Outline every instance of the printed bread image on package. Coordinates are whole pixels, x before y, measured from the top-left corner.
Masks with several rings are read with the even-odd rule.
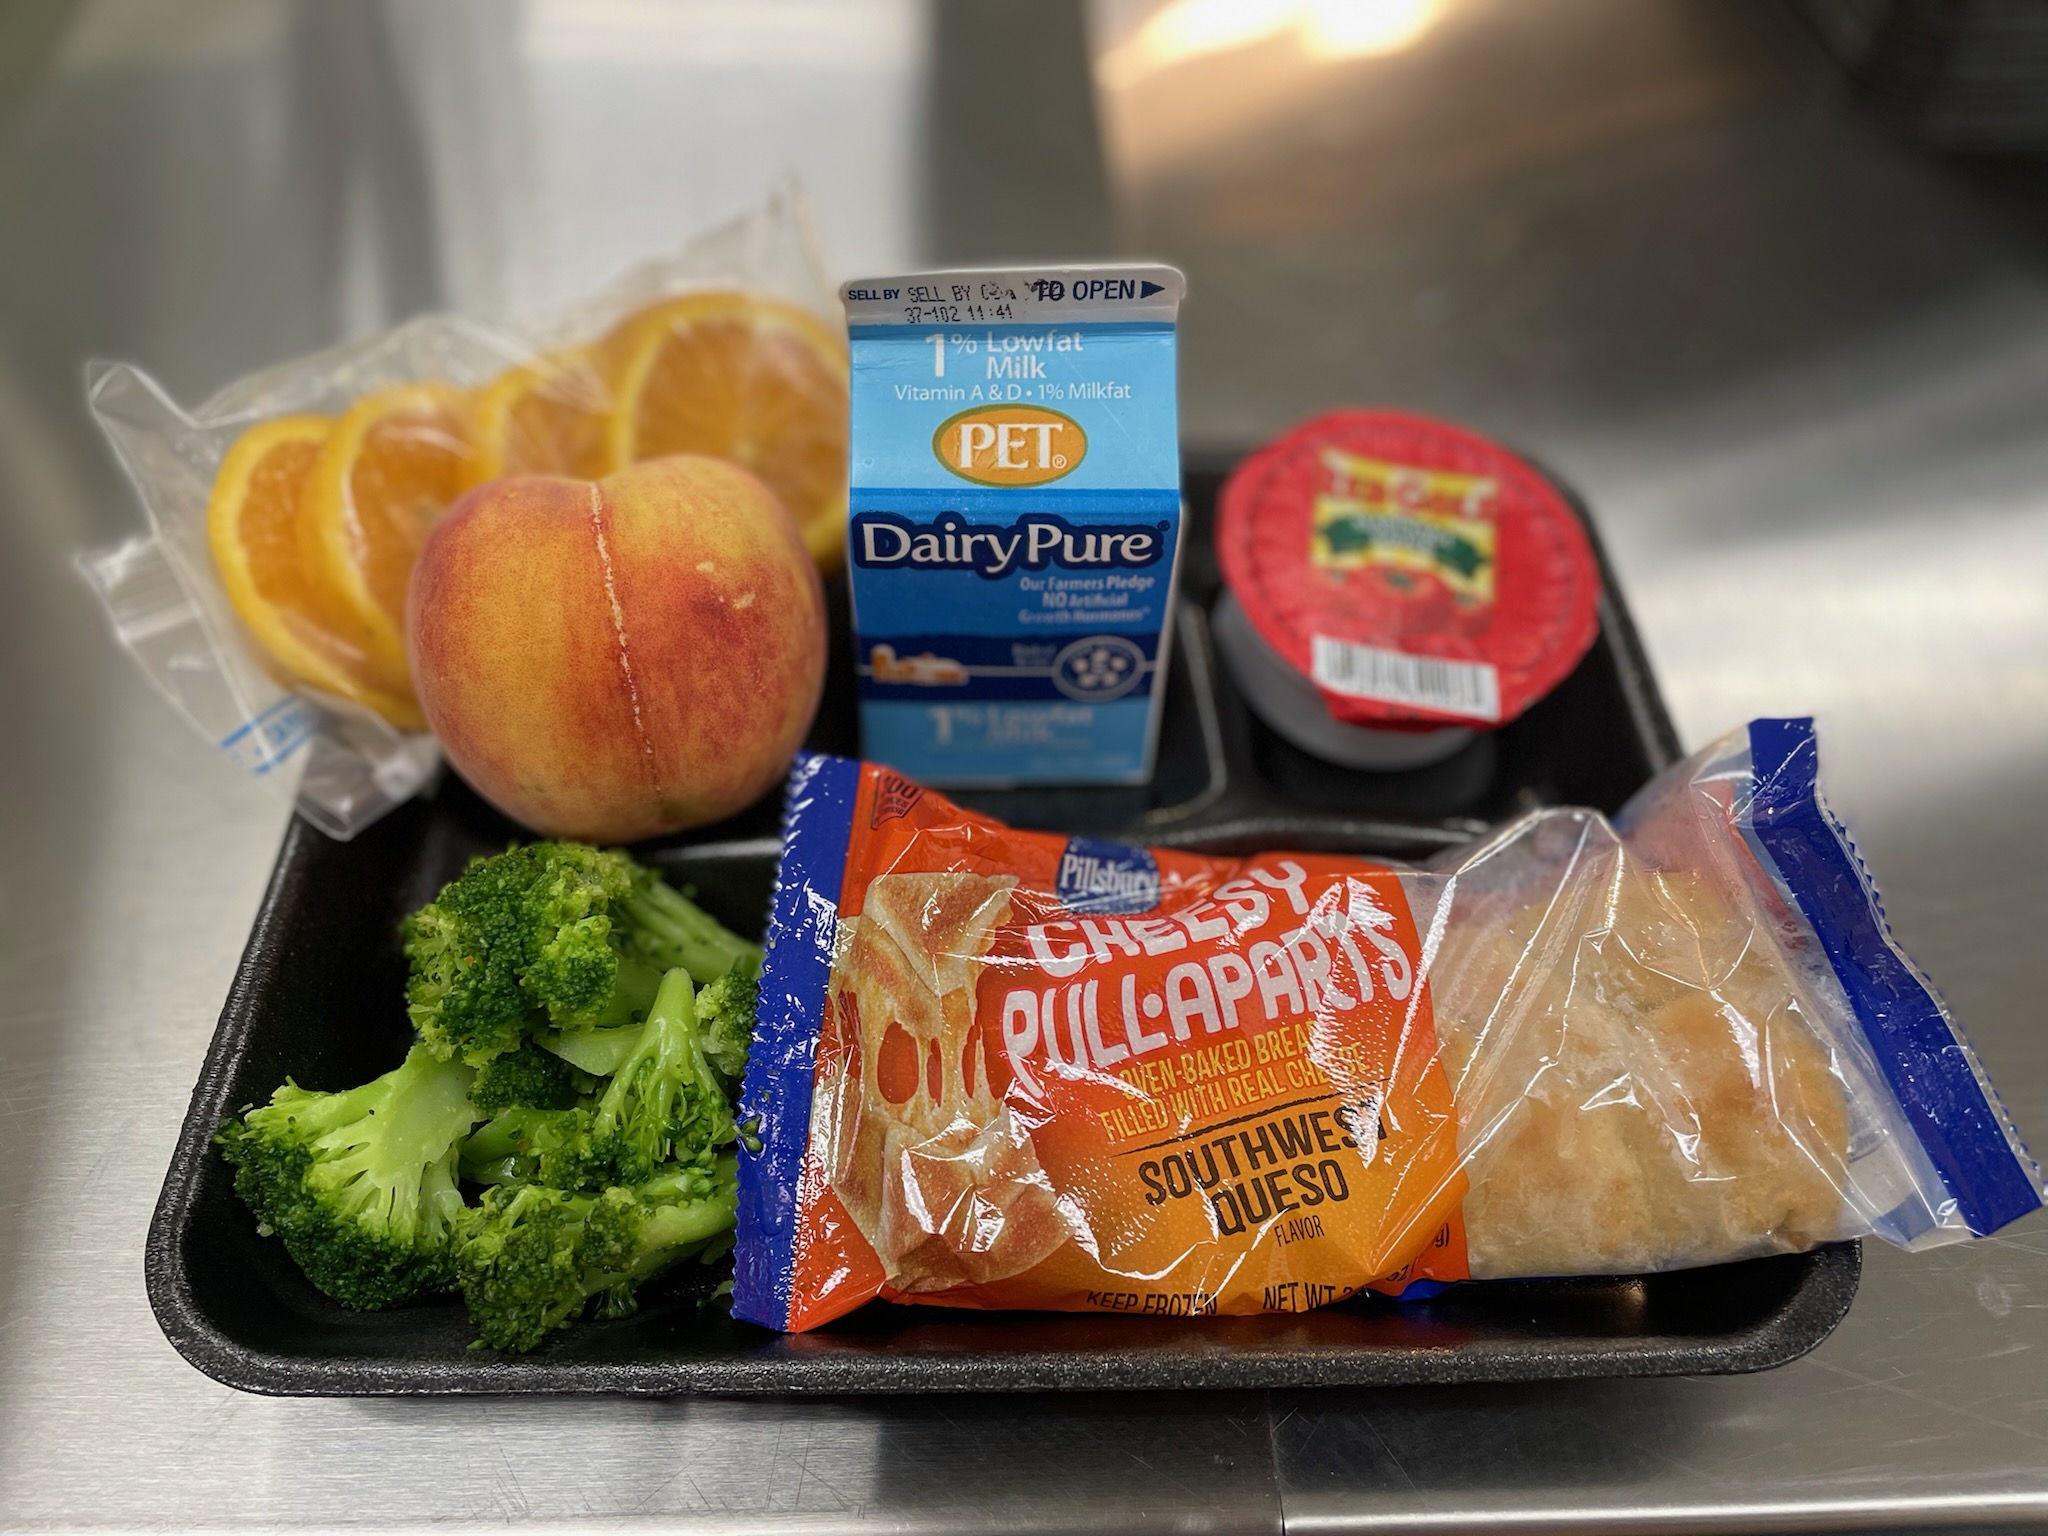
[[[1031,1148],[991,1086],[973,994],[994,927],[1004,920],[1014,880],[967,874],[898,874],[880,877],[868,889],[864,915],[841,922],[828,1009],[833,1041],[819,1099],[836,1150],[830,1185],[875,1253],[892,1288],[906,1293],[1002,1279],[1032,1267],[1068,1235]]]
[[[873,764],[808,757],[793,771],[757,1028],[745,1089],[734,1313],[777,1329],[807,1330],[877,1298],[971,1307],[1094,1310],[1170,1317],[1293,1311],[1450,1281],[1652,1272],[1730,1262],[1871,1234],[1911,1249],[1987,1234],[2042,1203],[2041,1178],[1944,1009],[1895,945],[1845,836],[1821,806],[1810,721],[1757,721],[1649,784],[1614,820],[1588,809],[1539,810],[1423,867],[1301,850],[1217,856],[1009,828]]]

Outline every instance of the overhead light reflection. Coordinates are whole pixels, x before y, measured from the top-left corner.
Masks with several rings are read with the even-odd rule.
[[[1312,0],[1301,7],[1302,16],[1296,26],[1303,47],[1314,57],[1329,59],[1344,59],[1397,52],[1411,45],[1433,25],[1443,8],[1443,0]]]
[[[1302,7],[1301,0],[1171,0],[1145,21],[1129,41],[1115,52],[1137,73],[1148,73],[1206,54],[1237,48],[1265,39],[1295,24]]]
[[[1126,86],[1190,60],[1290,35],[1297,48],[1316,61],[1336,61],[1395,52],[1410,46],[1436,22],[1446,0],[1171,0],[1153,13],[1127,40],[1103,56],[1098,65],[1103,82],[1113,87]]]

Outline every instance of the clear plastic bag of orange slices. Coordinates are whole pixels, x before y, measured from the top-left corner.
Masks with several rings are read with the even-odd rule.
[[[529,326],[487,326],[442,313],[244,378],[188,410],[138,367],[97,362],[88,368],[89,405],[139,492],[150,531],[79,559],[121,642],[168,701],[243,771],[296,793],[299,811],[331,835],[346,839],[429,784],[440,760],[413,693],[402,623],[411,565],[435,522],[465,492],[508,473],[548,473],[594,479],[642,459],[689,451],[732,459],[756,473],[787,505],[821,567],[843,558],[848,372],[842,318],[815,251],[800,193],[788,186],[754,211],[700,235],[681,251],[632,270],[586,302]]]

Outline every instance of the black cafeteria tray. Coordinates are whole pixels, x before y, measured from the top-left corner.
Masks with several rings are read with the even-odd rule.
[[[288,1076],[310,1089],[350,1087],[396,1064],[409,1037],[396,925],[477,852],[500,849],[517,831],[450,776],[433,796],[411,804],[344,845],[293,819],[199,1079],[148,1237],[145,1278],[157,1318],[173,1345],[200,1370],[236,1388],[282,1395],[549,1393],[892,1393],[949,1390],[1264,1388],[1744,1372],[1783,1364],[1818,1345],[1846,1313],[1861,1274],[1857,1244],[1655,1277],[1463,1284],[1420,1304],[1366,1297],[1308,1314],[1175,1321],[1089,1314],[987,1314],[876,1303],[810,1334],[783,1336],[732,1320],[705,1295],[714,1276],[694,1265],[648,1286],[635,1317],[575,1326],[523,1358],[476,1349],[457,1300],[370,1314],[349,1313],[315,1291],[239,1202],[210,1138],[224,1115],[263,1099]],[[960,798],[1024,826],[1120,832],[1134,840],[1221,851],[1297,846],[1424,858],[1528,807],[1573,803],[1612,809],[1680,753],[1635,634],[1610,580],[1605,583],[1599,639],[1578,669],[1524,717],[1432,770],[1366,776],[1324,766],[1281,741],[1252,716],[1209,650],[1205,616],[1219,584],[1208,533],[1222,462],[1190,463],[1181,613],[1156,778],[1146,789],[961,793]],[[637,850],[740,931],[760,932],[774,869],[776,806],[765,803],[727,825]],[[850,754],[857,738],[843,586],[837,590],[832,684],[810,744]]]

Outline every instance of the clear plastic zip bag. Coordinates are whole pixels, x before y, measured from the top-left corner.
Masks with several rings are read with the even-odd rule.
[[[149,530],[113,547],[83,552],[77,565],[105,606],[117,640],[171,705],[240,770],[295,795],[299,811],[332,837],[349,838],[432,783],[441,759],[412,695],[402,618],[409,563],[435,519],[459,496],[505,472],[534,471],[594,478],[635,459],[676,451],[717,452],[721,421],[775,413],[782,391],[827,388],[814,356],[844,349],[837,302],[817,256],[799,191],[785,186],[759,208],[699,236],[679,252],[629,271],[590,299],[527,327],[488,326],[440,313],[248,376],[187,410],[144,371],[125,362],[88,365],[88,405],[140,495]],[[834,559],[844,523],[843,445],[840,483],[778,483],[776,462],[749,465],[791,504],[816,558]],[[794,461],[829,461],[828,444]]]

